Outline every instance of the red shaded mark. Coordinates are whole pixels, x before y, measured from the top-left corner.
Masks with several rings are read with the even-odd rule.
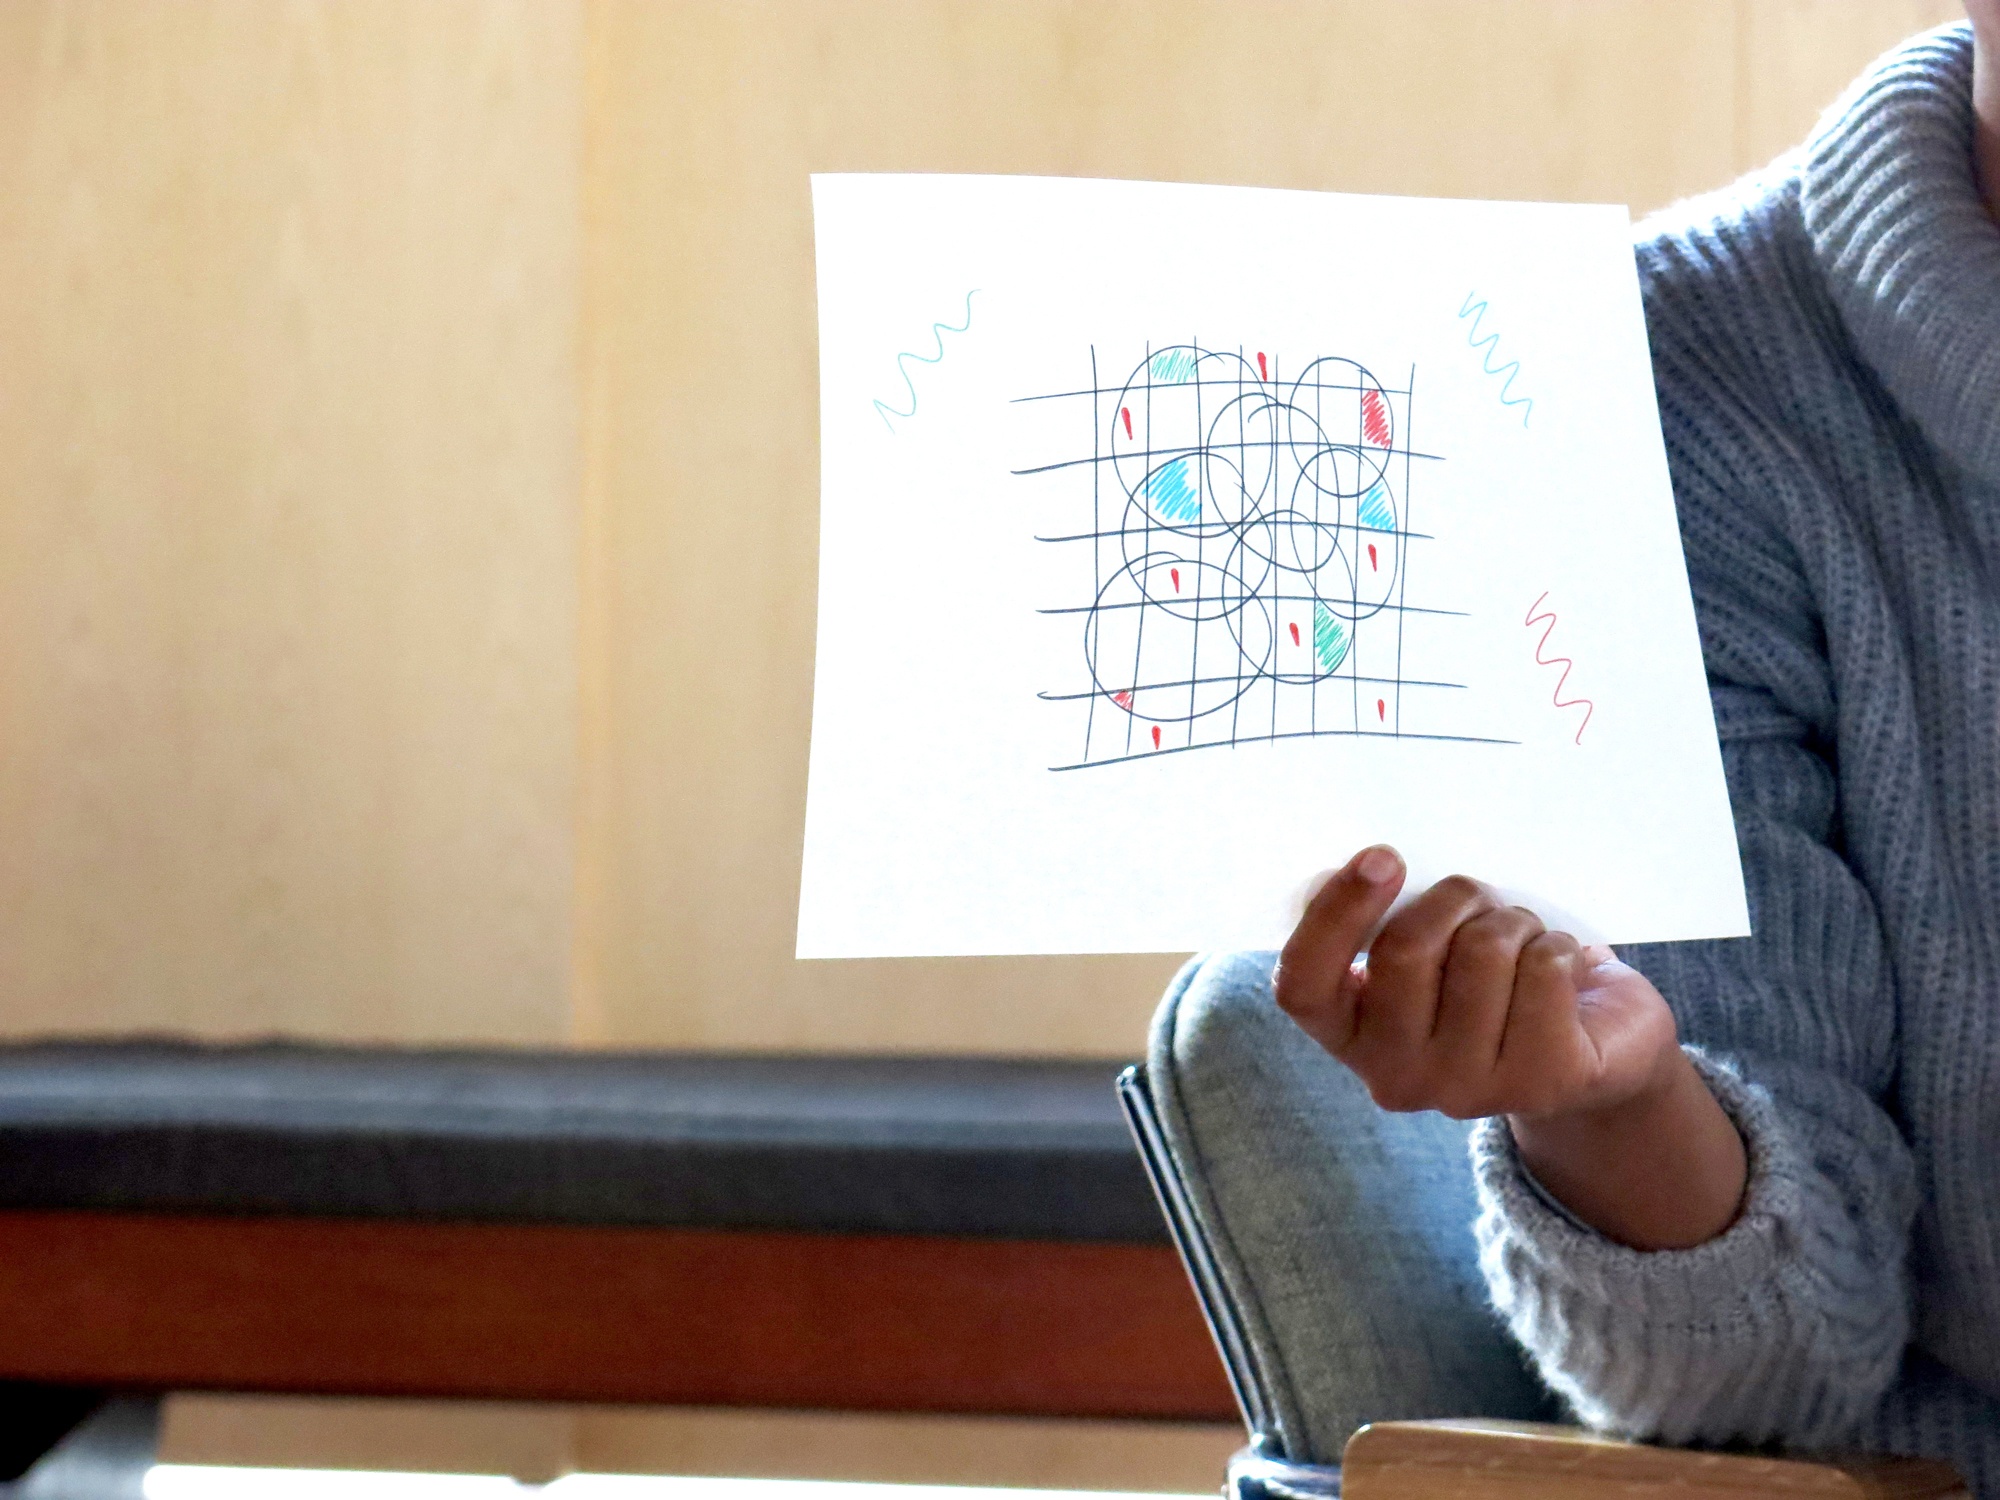
[[[1384,700],[1378,698],[1377,702],[1378,716],[1378,721],[1386,722],[1386,708]]]
[[[1121,414],[1129,441],[1133,435],[1133,428],[1129,408],[1121,407]]]
[[[1375,544],[1368,544],[1367,550],[1371,565],[1371,570],[1379,571],[1379,565],[1377,557],[1377,550]]]
[[[1154,725],[1151,729],[1151,736],[1154,747],[1156,750],[1160,747],[1161,741],[1161,731],[1160,726]]]
[[[1289,625],[1290,634],[1295,646],[1301,644],[1301,639],[1299,627],[1295,622]]]
[[[1174,590],[1178,593],[1180,589],[1180,576],[1178,568],[1170,568],[1170,574]]]
[[[1580,745],[1582,735],[1594,712],[1594,701],[1581,697],[1564,700],[1561,695],[1574,664],[1572,659],[1560,656],[1546,657],[1542,654],[1552,632],[1558,622],[1558,616],[1551,610],[1536,614],[1548,596],[1545,590],[1531,606],[1524,620],[1524,626],[1531,629],[1543,621],[1548,621],[1535,648],[1535,662],[1541,666],[1559,665],[1564,668],[1552,693],[1552,704],[1559,709],[1582,705],[1586,710],[1576,732],[1574,743]]]
[[[1364,391],[1362,397],[1362,420],[1364,441],[1369,444],[1386,448],[1392,444],[1388,411],[1385,399],[1380,390],[1371,388]]]
[[[1257,360],[1260,372],[1260,378],[1265,381],[1269,379],[1265,353],[1260,350],[1257,354]]]
[[[1123,709],[1128,711],[1132,708],[1133,698],[1132,693],[1128,690],[1121,690],[1112,695],[1114,702]]]

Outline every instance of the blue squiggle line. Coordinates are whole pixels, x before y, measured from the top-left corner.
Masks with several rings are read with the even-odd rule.
[[[872,403],[893,435],[896,429],[890,420],[891,416],[907,419],[914,416],[917,408],[917,393],[904,361],[912,359],[925,363],[938,363],[943,357],[942,332],[964,333],[969,329],[971,314],[971,299],[979,289],[971,289],[966,295],[965,323],[954,327],[940,322],[932,324],[938,352],[933,356],[920,356],[909,350],[898,354],[897,361],[899,372],[905,381],[911,404],[909,411],[902,411],[878,399]]]
[[[1521,368],[1518,359],[1497,367],[1492,361],[1494,350],[1500,340],[1498,334],[1489,333],[1483,340],[1479,336],[1480,324],[1489,307],[1485,300],[1478,300],[1477,292],[1469,292],[1458,314],[1461,320],[1469,316],[1473,319],[1468,335],[1468,345],[1481,352],[1484,374],[1505,376],[1500,392],[1502,406],[1524,405],[1523,426],[1527,427],[1534,401],[1528,397],[1512,397],[1508,394]]]

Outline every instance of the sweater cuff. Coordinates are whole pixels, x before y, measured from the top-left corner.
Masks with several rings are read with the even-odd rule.
[[[1731,1067],[1712,1058],[1695,1046],[1683,1046],[1682,1050],[1746,1142],[1746,1168],[1754,1161],[1753,1130],[1759,1127],[1745,1122],[1762,1105],[1765,1117],[1771,1115],[1767,1099],[1760,1090],[1754,1090]],[[1482,1120],[1480,1129],[1497,1128],[1504,1141],[1505,1154],[1524,1185],[1546,1211],[1556,1215],[1581,1234],[1598,1240],[1604,1237],[1584,1222],[1546,1188],[1520,1158],[1516,1141],[1502,1116]],[[1747,1179],[1743,1204],[1739,1205],[1739,1218],[1747,1213],[1752,1187]],[[1475,1141],[1475,1163],[1482,1147]]]
[[[1579,1221],[1536,1184],[1522,1162],[1504,1117],[1482,1120],[1472,1133],[1472,1158],[1481,1211],[1477,1227],[1482,1265],[1497,1308],[1532,1350],[1555,1332],[1538,1326],[1555,1307],[1595,1306],[1603,1322],[1674,1343],[1715,1339],[1740,1315],[1745,1295],[1756,1298],[1795,1257],[1805,1196],[1804,1164],[1765,1091],[1745,1081],[1733,1067],[1689,1045],[1683,1049],[1744,1139],[1749,1167],[1745,1198],[1736,1221],[1718,1237],[1688,1250],[1642,1251],[1618,1244]]]

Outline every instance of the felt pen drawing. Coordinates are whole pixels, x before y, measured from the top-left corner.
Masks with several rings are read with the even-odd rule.
[[[1525,627],[1531,629],[1538,624],[1546,623],[1534,649],[1536,663],[1541,666],[1560,666],[1562,670],[1552,693],[1552,703],[1558,710],[1581,705],[1586,710],[1577,728],[1574,743],[1580,745],[1582,735],[1594,712],[1594,702],[1588,698],[1576,697],[1565,700],[1561,696],[1574,665],[1573,659],[1563,656],[1546,656],[1542,653],[1559,620],[1554,610],[1541,610],[1549,592],[1544,591],[1531,606],[1524,620]]]
[[[1364,441],[1369,445],[1387,449],[1392,443],[1387,403],[1383,393],[1378,389],[1370,388],[1362,392],[1362,417]]]
[[[1017,476],[1062,475],[1079,503],[1077,521],[1039,539],[1074,552],[1073,586],[1039,612],[1073,620],[1080,652],[1076,677],[1039,694],[1045,702],[1084,704],[1079,753],[1051,770],[1109,766],[1144,757],[1336,735],[1500,744],[1463,718],[1465,683],[1434,667],[1450,621],[1470,618],[1448,589],[1418,594],[1409,587],[1412,562],[1434,538],[1411,525],[1411,494],[1441,455],[1410,446],[1417,372],[1389,380],[1347,355],[1324,355],[1293,366],[1284,352],[1187,339],[1135,349],[1122,377],[1103,379],[1093,347],[1086,379],[1017,402],[1064,402],[1075,444]]]
[[[900,352],[895,360],[908,392],[909,408],[906,412],[877,398],[872,404],[892,434],[897,430],[890,417],[906,419],[914,417],[918,404],[916,388],[905,361],[912,360],[933,365],[942,360],[944,353],[943,333],[964,333],[970,329],[972,298],[979,289],[972,289],[966,293],[964,322],[958,325],[951,325],[941,322],[933,323],[932,330],[937,349],[936,354],[927,356],[911,351]]]
[[[1499,399],[1503,407],[1521,406],[1523,427],[1527,426],[1534,404],[1532,398],[1509,394],[1520,371],[1520,362],[1515,360],[1502,364],[1495,364],[1495,352],[1499,343],[1499,334],[1489,332],[1482,338],[1480,334],[1481,325],[1488,310],[1487,302],[1479,298],[1475,291],[1467,294],[1458,315],[1461,320],[1470,317],[1472,321],[1467,336],[1468,345],[1482,354],[1482,370],[1486,375],[1504,377],[1500,386]]]

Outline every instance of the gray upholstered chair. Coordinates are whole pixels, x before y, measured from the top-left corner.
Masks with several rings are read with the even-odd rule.
[[[1348,1436],[1365,1423],[1396,1419],[1479,1416],[1552,1421],[1559,1413],[1489,1308],[1471,1228],[1476,1208],[1462,1125],[1435,1114],[1390,1115],[1377,1108],[1357,1080],[1278,1011],[1269,995],[1272,955],[1234,954],[1194,960],[1172,982],[1155,1017],[1145,1065],[1125,1075],[1126,1106],[1233,1379],[1253,1439],[1232,1476],[1237,1493],[1329,1490]]]

